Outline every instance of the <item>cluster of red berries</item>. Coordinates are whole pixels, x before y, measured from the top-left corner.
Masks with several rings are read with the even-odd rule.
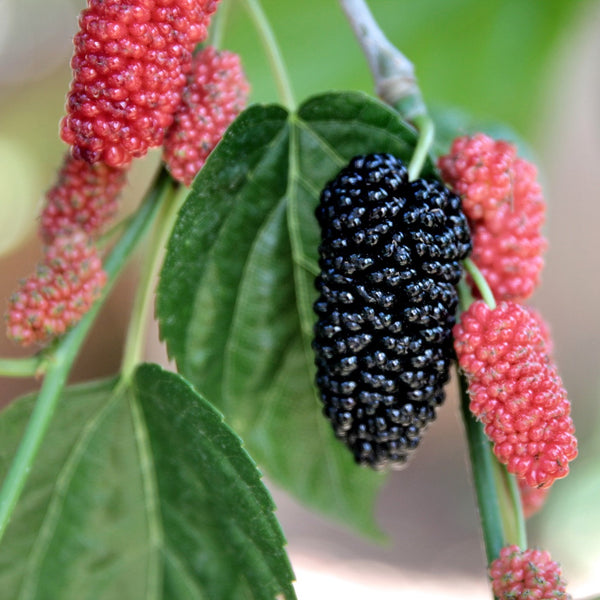
[[[142,157],[150,147],[161,146],[165,131],[172,123],[174,113],[179,105],[190,67],[194,46],[205,39],[210,16],[216,8],[217,0],[88,0],[88,8],[81,12],[79,22],[80,30],[75,37],[75,51],[72,61],[74,76],[67,102],[68,113],[61,124],[61,138],[71,145],[74,157],[91,162],[101,162],[114,167],[126,166],[135,157]]]
[[[74,325],[99,295],[105,279],[100,260],[90,244],[117,212],[117,200],[126,182],[127,168],[133,158],[143,156],[149,147],[162,145],[168,129],[164,158],[173,176],[188,186],[229,125],[245,105],[249,89],[237,55],[207,47],[193,59],[192,52],[197,43],[205,39],[210,18],[219,0],[88,0],[88,8],[81,12],[72,63],[74,75],[68,99],[67,114],[61,125],[61,137],[73,147],[64,162],[55,185],[48,191],[38,233],[46,245],[43,263],[11,299],[6,317],[8,336],[20,344],[45,343]]]
[[[518,546],[512,545],[502,549],[498,558],[491,563],[489,570],[494,595],[499,600],[518,600],[522,599],[553,600],[561,599],[566,600],[572,597],[566,593],[566,583],[563,578],[559,564],[552,560],[548,552],[535,549],[520,550]]]
[[[546,241],[541,232],[545,214],[545,205],[534,165],[518,157],[514,146],[504,141],[496,141],[482,133],[471,136],[458,137],[453,143],[449,154],[441,157],[438,163],[443,179],[461,196],[465,213],[468,217],[472,232],[473,248],[472,259],[485,277],[496,299],[521,302],[530,297],[538,284],[543,262],[542,255],[546,247]]]
[[[209,46],[194,56],[192,67],[180,106],[175,114],[174,122],[167,132],[164,143],[164,160],[174,178],[188,186],[204,164],[208,156],[220,140],[227,128],[246,105],[249,89],[238,54],[226,51],[218,51]]]
[[[100,233],[104,227],[116,214],[118,207],[117,199],[126,183],[127,171],[100,163],[91,164],[74,158],[68,154],[58,175],[57,183],[46,193],[46,202],[41,215],[40,236],[48,245],[59,235],[78,231],[82,231],[93,237]]]
[[[22,281],[20,289],[10,297],[8,311],[6,316],[8,336],[25,347],[34,343],[44,344],[53,338],[62,334],[77,323],[99,297],[107,277],[95,248],[83,232],[79,231],[69,235],[59,235],[46,249],[43,263],[38,266],[35,274]]]
[[[460,367],[468,379],[471,411],[485,426],[485,432],[494,444],[494,453],[508,469],[533,487],[549,487],[554,480],[568,475],[569,462],[577,456],[577,444],[567,396],[555,366],[549,357],[544,336],[537,322],[528,309],[512,302],[502,302],[493,310],[482,301],[476,301],[461,316],[461,321],[454,328],[455,347]]]
[[[516,148],[508,142],[493,139],[481,133],[457,138],[448,153],[437,162],[443,178],[460,196],[472,230],[473,248],[472,259],[483,275],[499,305],[492,309],[479,300],[461,315],[461,322],[454,327],[455,348],[461,369],[468,379],[471,411],[484,424],[486,433],[494,444],[494,453],[518,479],[525,514],[529,516],[539,509],[551,484],[568,473],[569,463],[578,454],[568,399],[552,357],[552,344],[547,324],[535,309],[519,304],[531,296],[539,283],[546,241],[541,233],[545,211],[545,205],[535,167],[517,156]],[[480,295],[475,283],[471,282],[474,295]]]

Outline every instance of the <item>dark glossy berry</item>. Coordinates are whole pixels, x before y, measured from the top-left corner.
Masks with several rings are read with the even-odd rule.
[[[451,333],[458,301],[455,287],[461,276],[460,260],[468,255],[471,245],[467,222],[461,211],[459,198],[438,182],[420,179],[409,182],[406,168],[400,160],[389,154],[356,156],[322,192],[316,215],[321,228],[322,240],[319,250],[321,272],[316,281],[319,296],[314,306],[317,317],[313,347],[316,353],[317,381],[326,416],[330,419],[337,437],[350,447],[357,462],[379,468],[389,465],[401,467],[419,443],[423,429],[435,418],[436,408],[444,402],[444,388],[453,354]]]

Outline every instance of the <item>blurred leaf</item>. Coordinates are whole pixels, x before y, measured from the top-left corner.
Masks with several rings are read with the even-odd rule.
[[[290,582],[293,576],[283,548],[284,540],[273,512],[273,504],[253,463],[222,419],[182,378],[151,364],[139,367],[131,386],[116,386],[113,379],[67,389],[0,548],[0,586],[3,598],[129,600],[152,598],[174,600],[218,598],[272,600],[278,594],[289,599],[296,598]],[[3,477],[35,402],[34,395],[16,401],[0,415],[0,473]]]
[[[448,153],[453,140],[458,136],[471,135],[478,133],[484,133],[495,139],[501,139],[515,144],[518,150],[518,155],[533,162],[537,162],[535,154],[529,145],[509,126],[500,122],[476,118],[465,111],[455,108],[436,107],[430,112],[435,124],[435,140],[433,152],[438,156]]]
[[[215,403],[246,442],[249,451],[274,481],[314,508],[372,536],[377,531],[371,512],[383,476],[356,466],[349,451],[333,435],[332,429],[321,413],[321,405],[313,385],[314,369],[312,352],[314,284],[320,235],[314,213],[322,187],[356,154],[388,151],[408,160],[415,142],[414,135],[391,109],[361,93],[333,93],[311,98],[292,116],[276,106],[253,106],[238,118],[197,177],[170,240],[159,286],[157,310],[162,335],[181,372],[211,401]]]

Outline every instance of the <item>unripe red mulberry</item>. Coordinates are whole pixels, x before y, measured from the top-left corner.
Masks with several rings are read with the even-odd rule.
[[[537,174],[535,166],[517,157],[515,148],[506,142],[495,141],[482,133],[471,137],[466,136],[456,139],[449,155],[440,158],[439,164],[444,180],[462,195],[463,205],[471,227],[473,240],[472,259],[484,276],[497,300],[523,301],[532,295],[539,283],[543,262],[542,255],[548,245],[541,232],[545,216],[545,204],[539,184],[536,180]]]
[[[546,551],[532,549],[520,550],[518,546],[514,545],[502,548],[499,557],[492,562],[489,568],[489,573],[495,597],[499,600],[524,600],[528,599],[545,600],[568,599],[572,597],[566,593],[566,583],[562,576],[560,565],[551,559],[550,554]]]
[[[225,51],[220,52],[211,47],[207,47],[193,58],[192,72],[188,76],[188,83],[184,91],[183,100],[175,115],[175,120],[166,134],[164,146],[164,160],[174,178],[189,186],[211,152],[220,140],[227,128],[246,105],[249,89],[238,55],[234,53]]]
[[[27,346],[33,343],[45,344],[53,338],[62,334],[75,325],[99,297],[107,276],[102,269],[102,264],[95,248],[84,233],[77,232],[71,235],[57,237],[52,244],[45,249],[44,262],[38,266],[35,274],[22,281],[20,289],[9,298],[9,306],[5,319],[7,323],[7,336],[21,345]]]
[[[191,54],[196,44],[205,38],[209,17],[216,8],[217,0],[88,0],[88,8],[82,11],[79,19],[80,31],[74,38],[75,50],[71,64],[74,75],[67,101],[67,115],[61,123],[61,138],[73,146],[73,157],[93,163],[101,161],[113,167],[125,166],[135,157],[143,156],[150,147],[161,146],[166,128],[172,123],[173,114],[180,102],[186,74],[191,66]]]
[[[448,155],[440,157],[438,164],[444,181],[454,189],[461,197],[464,212],[471,221],[481,221],[494,215],[500,205],[512,202],[512,191],[513,185],[511,169],[516,158],[516,150],[512,144],[501,140],[495,140],[482,133],[471,136],[463,136],[455,139]]]
[[[46,193],[46,203],[41,214],[40,235],[48,245],[58,235],[71,233],[80,230],[91,236],[99,234],[107,223],[114,217],[118,208],[117,200],[126,182],[127,176],[126,170],[108,166],[102,163],[90,164],[67,155],[58,176],[58,182]]]
[[[468,379],[471,411],[484,424],[486,433],[493,442],[495,455],[513,473],[534,487],[548,487],[557,479],[567,475],[570,461],[577,456],[577,443],[570,414],[570,404],[558,373],[547,352],[547,344],[537,322],[526,309],[512,302],[502,302],[493,311],[483,301],[476,301],[461,315],[461,322],[454,327],[454,344],[460,366]]]

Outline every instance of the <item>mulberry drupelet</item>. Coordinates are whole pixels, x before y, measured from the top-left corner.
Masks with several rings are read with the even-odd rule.
[[[317,381],[326,416],[331,420],[336,435],[350,447],[357,462],[377,468],[402,466],[419,443],[422,431],[435,417],[436,409],[444,400],[444,388],[453,354],[451,333],[458,301],[455,287],[461,276],[460,260],[468,255],[471,245],[467,222],[461,210],[459,198],[438,182],[421,179],[409,182],[406,168],[400,159],[385,153],[355,157],[322,192],[316,215],[321,227],[320,264],[321,272],[315,282],[320,294],[314,306],[317,317],[313,347],[316,353]]]

